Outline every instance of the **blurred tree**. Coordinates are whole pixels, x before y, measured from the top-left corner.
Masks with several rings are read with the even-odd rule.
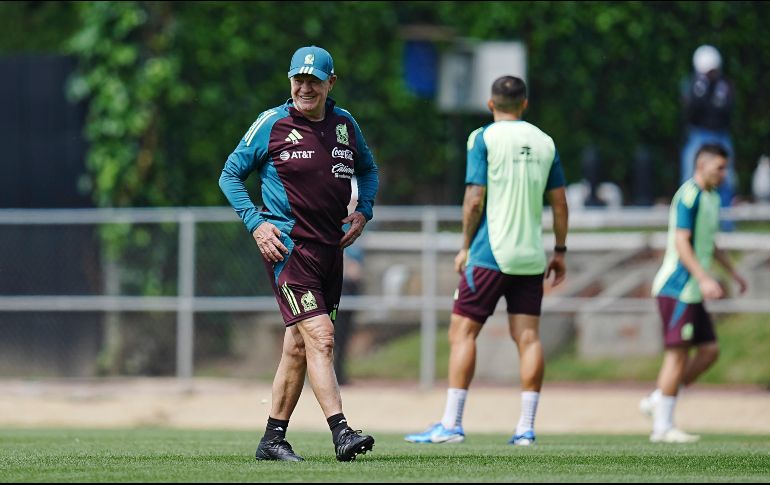
[[[755,2],[418,2],[5,2],[0,5],[0,52],[61,49],[54,40],[77,29],[67,46],[80,60],[80,74],[69,86],[74,99],[90,99],[88,166],[92,174],[94,200],[101,206],[221,205],[225,202],[215,182],[224,160],[258,113],[289,97],[284,70],[295,47],[316,42],[333,52],[340,81],[336,100],[356,115],[380,163],[382,182],[379,203],[459,203],[463,180],[465,134],[490,118],[440,114],[432,100],[415,97],[404,85],[400,27],[411,23],[449,27],[461,37],[489,40],[519,39],[527,45],[531,108],[525,117],[552,135],[559,146],[569,182],[581,178],[579,159],[584,147],[595,144],[606,171],[603,178],[620,184],[629,195],[635,147],[648,146],[654,164],[657,196],[670,196],[676,186],[677,161],[682,134],[678,84],[689,72],[693,48],[706,42],[717,46],[723,54],[726,72],[736,83],[735,139],[741,192],[747,193],[753,160],[768,150],[770,95],[764,87],[770,84],[770,39],[764,32],[770,21],[770,4]]]

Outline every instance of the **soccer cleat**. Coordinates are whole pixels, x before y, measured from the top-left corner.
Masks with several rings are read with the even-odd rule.
[[[432,426],[422,433],[407,435],[404,439],[409,442],[416,443],[460,443],[464,441],[464,431],[460,425],[450,429],[445,428],[440,422]]]
[[[266,440],[262,439],[257,447],[255,457],[257,461],[266,460],[289,461],[305,461],[302,457],[295,454],[290,444],[284,439],[280,437],[276,437],[270,440]]]
[[[375,441],[373,437],[368,435],[362,435],[362,430],[354,430],[347,427],[338,437],[335,443],[335,447],[336,457],[338,461],[350,461],[355,460],[357,454],[364,454],[368,451],[372,450]]]
[[[701,436],[687,433],[676,428],[671,428],[661,433],[652,433],[649,440],[654,443],[692,443],[699,440]]]
[[[533,430],[529,430],[519,435],[514,435],[507,443],[517,446],[530,446],[535,444],[536,437]]]

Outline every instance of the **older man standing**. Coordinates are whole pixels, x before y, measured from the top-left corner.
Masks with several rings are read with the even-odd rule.
[[[349,112],[335,106],[334,100],[328,97],[337,80],[331,55],[319,46],[299,48],[292,57],[289,70],[291,97],[287,102],[260,114],[227,160],[219,180],[220,187],[254,239],[262,255],[286,327],[281,358],[273,383],[272,405],[265,432],[256,450],[256,460],[302,461],[285,439],[290,417],[300,397],[306,374],[329,425],[338,461],[349,461],[373,448],[374,438],[349,427],[343,413],[340,392],[333,365],[334,322],[341,294],[344,249],[357,239],[370,219],[378,184],[378,169],[356,121]],[[243,182],[255,169],[261,178],[263,207],[259,211],[251,200]],[[351,197],[351,179],[354,174],[358,179],[359,199],[355,210],[348,216],[347,205]],[[341,227],[347,223],[349,227],[345,233]]]

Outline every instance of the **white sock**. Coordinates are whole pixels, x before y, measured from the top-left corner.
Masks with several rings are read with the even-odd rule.
[[[441,423],[446,429],[450,429],[462,426],[462,421],[466,397],[468,392],[466,389],[452,388],[448,388],[446,404],[444,414]]]
[[[653,419],[653,433],[658,434],[662,433],[674,427],[673,421],[673,417],[676,400],[676,396],[661,395],[660,400],[655,405]]]
[[[655,405],[658,402],[662,395],[662,391],[658,388],[656,388],[649,396],[650,401]]]
[[[534,431],[534,424],[539,398],[539,392],[529,391],[523,391],[521,394],[521,412],[519,421],[516,427],[515,435],[520,435],[530,430]]]

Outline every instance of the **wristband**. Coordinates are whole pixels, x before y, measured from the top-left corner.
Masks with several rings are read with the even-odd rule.
[[[559,253],[566,253],[567,251],[567,246],[565,245],[555,245],[554,248],[554,252]]]

